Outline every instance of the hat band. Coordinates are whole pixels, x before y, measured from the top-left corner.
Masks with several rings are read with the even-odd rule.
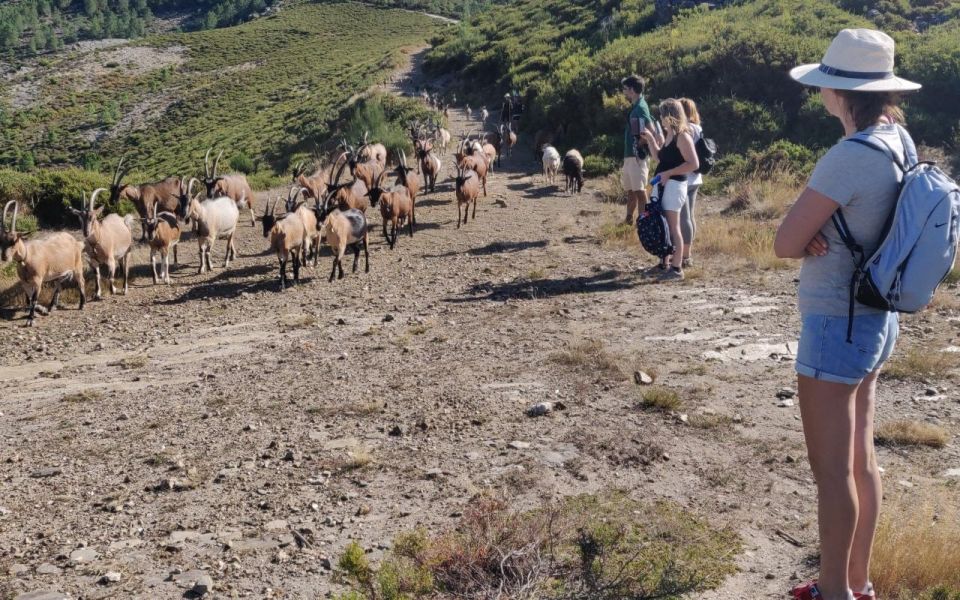
[[[881,80],[894,78],[894,73],[889,71],[887,72],[869,72],[849,71],[836,68],[821,64],[818,69],[825,74],[838,77],[844,78],[866,80]]]

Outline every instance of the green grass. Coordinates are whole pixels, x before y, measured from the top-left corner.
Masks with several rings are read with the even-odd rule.
[[[336,120],[350,97],[378,82],[401,61],[401,49],[422,44],[438,27],[435,21],[404,11],[375,9],[358,4],[303,4],[288,5],[279,15],[224,29],[148,37],[136,42],[134,46],[167,49],[182,47],[183,63],[140,74],[122,67],[99,73],[89,83],[72,73],[75,59],[71,54],[54,55],[50,66],[35,73],[42,101],[16,113],[2,128],[7,139],[0,154],[0,163],[15,164],[18,152],[32,151],[39,165],[71,163],[107,169],[120,156],[127,153],[137,170],[132,179],[194,173],[201,167],[204,150],[212,145],[226,150],[222,166],[241,153],[251,158],[256,167],[284,167],[291,155],[327,141],[328,124]],[[172,101],[153,121],[110,131],[101,142],[90,141],[103,127],[106,112],[121,118],[149,102],[166,103]]]

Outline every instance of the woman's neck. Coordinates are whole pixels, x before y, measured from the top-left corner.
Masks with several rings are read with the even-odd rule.
[[[848,137],[860,131],[857,127],[851,115],[848,115],[841,119],[845,132],[845,136]],[[870,126],[880,126],[893,124],[893,120],[884,114],[878,120],[878,121]]]

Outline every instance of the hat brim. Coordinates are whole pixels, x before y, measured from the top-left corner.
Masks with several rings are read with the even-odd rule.
[[[859,79],[829,75],[819,70],[820,64],[809,64],[796,67],[790,71],[791,78],[804,85],[816,87],[845,90],[871,92],[903,92],[920,90],[922,85],[899,77],[883,79]]]

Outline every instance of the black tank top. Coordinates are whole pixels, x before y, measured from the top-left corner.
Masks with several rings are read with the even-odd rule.
[[[678,167],[686,162],[678,146],[678,138],[676,135],[671,142],[660,149],[658,156],[658,164],[654,174],[658,174],[665,171]],[[687,175],[676,175],[669,178],[675,181],[687,181]]]

